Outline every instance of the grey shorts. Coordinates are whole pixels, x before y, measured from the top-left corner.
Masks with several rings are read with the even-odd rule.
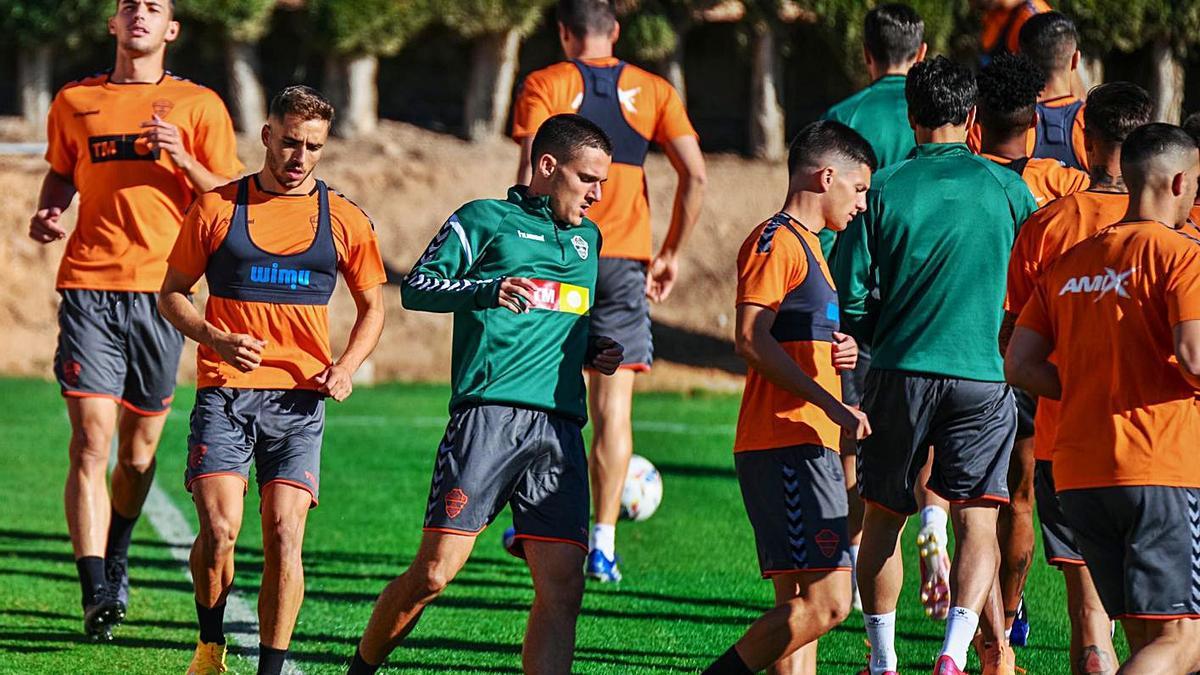
[[[740,452],[735,455],[735,466],[747,514],[754,531],[761,572],[764,578],[799,571],[831,571],[851,568],[847,523],[848,507],[844,475],[839,455],[823,446],[802,445],[778,449]]]
[[[1059,499],[1107,613],[1114,619],[1126,618],[1168,620],[1181,618],[1200,619],[1200,489],[1156,486],[1123,486],[1068,490],[1059,493]]]
[[[207,387],[198,390],[191,416],[185,486],[190,491],[195,480],[212,475],[236,475],[248,482],[250,466],[253,462],[260,492],[268,483],[281,482],[308,491],[315,507],[319,497],[320,459],[325,419],[325,403],[323,394],[309,390],[265,390]]]
[[[1057,495],[1053,477],[1052,462],[1039,460],[1035,464],[1034,483],[1036,507],[1044,545],[1044,552],[1047,562],[1053,566],[1076,565],[1081,566],[1086,564],[1068,524]]]
[[[621,367],[642,371],[649,370],[653,360],[653,351],[649,302],[646,295],[647,264],[637,260],[601,257],[599,261],[594,305],[591,310],[591,334],[608,337],[620,343],[624,349],[624,358]]]
[[[162,414],[169,409],[176,385],[176,376],[184,338],[157,310],[158,293],[62,289],[58,314],[59,332],[53,368],[64,397],[101,397],[114,399],[133,412],[145,415]]]
[[[424,530],[474,535],[486,528],[507,505],[511,505],[517,542],[524,539],[570,543],[587,550],[590,500],[587,462],[580,423],[545,411],[501,405],[484,404],[461,407],[453,412],[436,457],[424,524]]]
[[[934,449],[932,472],[927,486],[941,497],[955,503],[986,501],[1008,503],[1007,472],[1016,429],[1016,414],[1010,387],[1003,383],[977,381],[874,368],[868,374],[863,407],[874,433],[858,445],[858,486],[862,498],[899,514],[910,515],[918,511],[913,491],[931,445]]]
[[[1034,437],[1034,423],[1038,402],[1037,398],[1022,389],[1012,388],[1017,412],[1017,423],[1016,440],[1022,440]]]
[[[870,367],[871,355],[868,347],[864,345],[859,345],[859,354],[856,366],[853,370],[840,372],[842,387],[842,401],[847,405],[857,407],[861,406],[865,390],[866,377]]]

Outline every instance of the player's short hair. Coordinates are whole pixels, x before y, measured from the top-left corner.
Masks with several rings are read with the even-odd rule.
[[[965,122],[970,111],[976,102],[978,92],[974,73],[965,66],[940,55],[934,58],[915,64],[908,74],[905,91],[910,116],[916,124],[924,128],[932,129],[947,125],[961,125]]]
[[[535,164],[542,155],[549,154],[561,163],[569,162],[581,149],[589,147],[599,149],[611,156],[612,152],[612,143],[609,137],[597,124],[577,114],[558,114],[547,119],[538,129],[531,146],[531,161]]]
[[[1065,15],[1056,11],[1050,11],[1033,16],[1023,25],[1019,33],[1020,52],[1026,55],[1046,73],[1062,72],[1069,69],[1073,55],[1078,47],[1078,34],[1074,23]]]
[[[591,35],[609,35],[616,24],[616,14],[614,8],[609,0],[559,0],[557,7],[557,20],[573,35],[579,39]]]
[[[822,168],[834,159],[857,164],[866,164],[872,172],[876,170],[878,162],[872,147],[866,139],[849,126],[833,120],[820,120],[808,124],[799,131],[792,141],[789,150],[787,163],[790,176],[794,176],[799,170]]]
[[[1000,54],[977,74],[978,96],[978,121],[987,129],[1007,136],[1021,132],[1030,127],[1036,115],[1036,105],[1039,94],[1045,85],[1046,78],[1042,70],[1026,57]]]
[[[920,15],[912,8],[903,4],[894,3],[882,5],[871,10],[865,17],[863,33],[865,48],[875,60],[886,66],[902,65],[915,58],[924,38],[924,22]]]
[[[1137,189],[1145,185],[1156,172],[1175,172],[1185,170],[1198,161],[1197,144],[1193,137],[1180,127],[1164,123],[1151,123],[1139,127],[1130,133],[1121,146],[1121,163],[1122,177],[1131,189]]]
[[[1122,143],[1136,129],[1150,122],[1152,118],[1154,107],[1153,101],[1144,88],[1130,82],[1116,81],[1099,85],[1090,91],[1083,111],[1085,132],[1093,138],[1110,143]]]
[[[1181,128],[1192,136],[1199,146],[1200,144],[1200,112],[1194,112],[1187,116],[1181,124]]]
[[[171,12],[174,13],[175,9],[175,0],[167,0],[166,4]],[[125,0],[115,0],[115,5],[119,10],[121,3]]]
[[[288,115],[293,115],[305,120],[322,120],[330,123],[334,116],[334,108],[327,98],[315,89],[304,85],[292,85],[280,91],[272,98],[269,109],[270,116],[278,120],[282,120]]]

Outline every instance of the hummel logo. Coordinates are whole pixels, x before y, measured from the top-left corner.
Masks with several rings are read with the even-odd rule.
[[[540,234],[534,234],[528,233],[517,229],[517,233],[520,238],[525,239],[542,242],[546,241],[545,240],[545,236]]]
[[[99,114],[101,110],[98,109],[94,110],[78,111],[72,114],[75,117],[81,117]]]
[[[1085,276],[1069,279],[1060,291],[1059,296],[1069,293],[1100,293],[1093,302],[1097,302],[1111,291],[1116,293],[1119,297],[1126,298],[1131,297],[1125,288],[1126,283],[1137,267],[1133,267],[1126,271],[1119,273],[1112,269],[1106,267],[1104,275]]]

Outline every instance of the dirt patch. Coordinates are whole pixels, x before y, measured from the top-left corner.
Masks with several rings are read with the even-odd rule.
[[[783,167],[722,155],[708,156],[709,189],[703,216],[685,251],[679,284],[668,302],[653,308],[659,356],[652,374],[639,379],[639,387],[651,389],[687,389],[697,387],[734,390],[740,387],[739,366],[731,351],[735,254],[746,232],[777,208],[787,181]],[[371,139],[332,142],[319,170],[322,177],[365,209],[374,220],[386,261],[397,270],[405,272],[446,217],[461,204],[480,197],[503,197],[515,174],[517,148],[506,139],[475,145],[404,124],[386,121]],[[46,165],[39,157],[0,157],[0,179],[9,192],[0,221],[0,326],[0,373],[49,377],[55,344],[57,296],[53,284],[63,244],[39,246],[25,236]],[[397,287],[387,289],[388,324],[367,374],[375,379],[448,380],[451,318],[402,310]],[[666,232],[675,185],[674,174],[664,156],[653,154],[646,161],[657,242]],[[331,332],[337,348],[344,343],[353,321],[353,304],[344,289],[335,294],[331,309]],[[258,139],[242,136],[239,148],[244,163],[253,170],[262,165]],[[14,141],[33,137],[16,120],[0,120],[0,139]],[[180,372],[187,379],[194,373],[193,349],[190,344]],[[74,224],[75,208],[66,215],[68,227]]]

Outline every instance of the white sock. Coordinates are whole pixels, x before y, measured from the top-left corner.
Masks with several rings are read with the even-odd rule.
[[[895,648],[895,629],[896,611],[883,614],[865,614],[864,619],[868,640],[871,646],[871,652],[869,666],[871,675],[880,675],[887,671],[896,671],[898,667],[898,660]]]
[[[615,554],[615,525],[602,524],[598,523],[593,526],[590,536],[589,547],[592,550],[600,550],[608,558],[613,558]]]
[[[978,614],[967,608],[955,606],[951,608],[947,620],[942,654],[951,656],[959,668],[965,670],[967,665],[967,653],[976,632],[979,620]]]
[[[857,560],[860,547],[859,545],[851,545],[849,549],[851,560],[851,570],[852,574],[851,578],[852,584],[852,597],[857,596],[859,592],[858,588],[857,573]]]
[[[948,515],[945,509],[939,506],[928,506],[923,508],[920,512],[921,525],[922,529],[932,526],[937,527],[944,535],[946,530],[948,522]]]

